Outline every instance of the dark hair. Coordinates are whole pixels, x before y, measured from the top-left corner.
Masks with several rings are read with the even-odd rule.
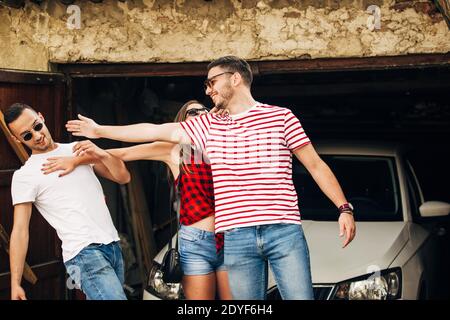
[[[32,107],[26,104],[22,103],[13,103],[4,113],[4,119],[7,126],[9,127],[9,124],[18,119],[24,110],[27,109],[31,110],[36,113],[37,113]]]
[[[214,67],[220,67],[228,71],[233,72],[238,72],[242,77],[245,84],[250,87],[252,83],[253,77],[250,65],[246,61],[235,56],[225,56],[212,61],[207,67],[208,71]]]

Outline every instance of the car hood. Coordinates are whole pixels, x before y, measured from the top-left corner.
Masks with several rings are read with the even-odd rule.
[[[408,242],[411,232],[417,233],[418,230],[410,230],[411,225],[405,222],[356,222],[356,237],[346,248],[342,248],[343,239],[339,237],[339,230],[337,222],[331,222],[302,220],[302,225],[309,248],[313,284],[333,284],[373,272],[374,266],[381,270],[388,268],[395,258]],[[160,264],[168,246],[166,245],[154,259]],[[275,285],[275,281],[272,272],[269,272],[269,289]],[[176,245],[176,237],[174,235],[172,245]]]
[[[335,283],[358,276],[373,272],[373,268],[383,269],[388,268],[400,251],[407,244],[409,237],[407,223],[403,222],[356,222],[357,231],[355,239],[345,248],[342,248],[343,238],[339,238],[339,231],[337,222],[309,221],[303,221],[302,224],[309,248],[313,283]]]

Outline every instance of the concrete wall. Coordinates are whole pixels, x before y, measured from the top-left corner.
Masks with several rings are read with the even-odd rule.
[[[70,15],[66,11],[67,7],[56,0],[47,0],[41,6],[28,2],[24,9],[0,8],[0,68],[7,68],[48,71],[50,62],[166,62],[207,61],[226,54],[235,54],[250,60],[257,59],[275,59],[335,57],[357,57],[383,55],[402,55],[410,53],[442,53],[450,51],[450,31],[442,16],[418,1],[345,1],[255,0],[128,0],[124,2],[106,0],[99,5],[86,1],[75,1],[81,9],[81,30],[69,30],[66,23]],[[365,11],[370,4],[381,6],[381,29],[370,31],[366,24],[371,15]]]

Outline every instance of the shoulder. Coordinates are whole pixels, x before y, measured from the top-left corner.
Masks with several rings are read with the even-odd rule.
[[[203,123],[205,124],[209,124],[211,120],[215,115],[216,114],[208,113],[206,114],[204,114],[182,122],[179,123],[183,126],[185,125],[183,124],[199,124]]]
[[[30,182],[34,181],[36,174],[36,170],[31,166],[29,161],[27,161],[23,166],[14,172],[12,179],[12,183]]]
[[[191,120],[189,120],[198,124],[203,127],[207,127],[211,125],[211,121],[214,120],[221,120],[222,118],[216,114],[212,113],[207,113],[200,116],[196,117]]]
[[[67,143],[58,143],[58,145],[61,149],[61,151],[68,152],[72,153],[73,147],[80,141],[73,141],[75,142]]]
[[[25,176],[25,172],[24,167],[23,165],[22,167],[16,170],[13,174],[12,180],[13,182],[19,180],[20,180]]]
[[[270,112],[281,113],[286,114],[291,112],[291,110],[287,108],[278,106],[276,105],[264,104],[262,103],[257,106],[258,110],[266,112]]]

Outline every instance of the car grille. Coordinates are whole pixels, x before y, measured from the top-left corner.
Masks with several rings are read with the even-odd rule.
[[[313,285],[313,289],[314,295],[315,300],[328,300],[330,294],[333,288],[333,286],[321,285]],[[270,300],[280,300],[282,299],[277,287],[273,287],[268,291],[267,295],[267,299]]]

